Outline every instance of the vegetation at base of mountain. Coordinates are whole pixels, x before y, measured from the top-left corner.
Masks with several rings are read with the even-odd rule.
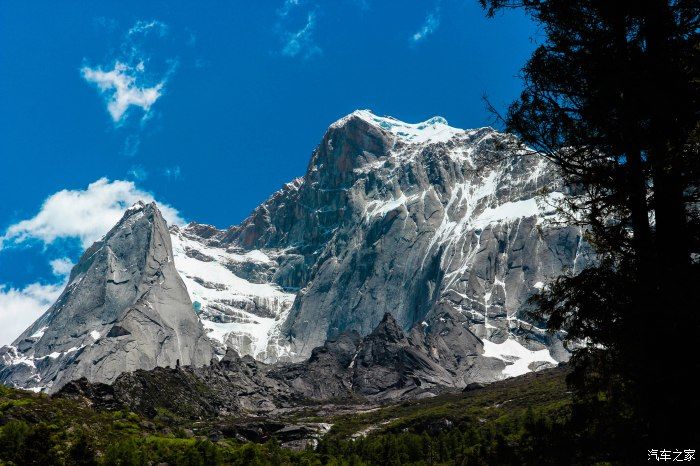
[[[218,464],[265,465],[293,464],[306,465],[420,464],[536,464],[591,463],[584,459],[570,457],[572,437],[563,427],[570,415],[570,398],[564,382],[568,368],[560,367],[511,379],[470,391],[450,393],[432,398],[373,408],[359,405],[355,413],[325,414],[334,410],[326,404],[317,411],[307,407],[302,417],[298,412],[290,415],[295,421],[321,419],[334,424],[331,431],[322,438],[315,449],[296,451],[284,448],[273,438],[262,443],[247,442],[220,430],[222,422],[245,424],[243,418],[194,421],[159,413],[151,419],[122,409],[109,410],[95,409],[89,403],[0,387],[0,465],[40,464],[78,465],[82,464],[125,465],[157,464],[190,465]]]
[[[12,389],[0,385],[0,465],[144,465],[153,464],[192,465],[212,465],[227,464],[240,465],[271,464],[319,464],[318,455],[312,451],[297,452],[280,448],[274,440],[262,445],[229,438],[216,439],[203,434],[212,434],[206,427],[161,413],[150,419],[145,418],[127,410],[110,411],[94,409],[86,403]]]
[[[457,394],[446,394],[430,399],[409,401],[354,415],[341,416],[335,419],[333,427],[320,443],[316,451],[325,462],[332,465],[335,459],[344,458],[351,464],[385,464],[392,465],[415,464],[564,464],[572,462],[568,448],[551,448],[556,445],[562,447],[570,442],[569,434],[561,429],[569,417],[571,400],[566,388],[565,375],[569,369],[560,367],[554,369],[510,379],[471,391]]]

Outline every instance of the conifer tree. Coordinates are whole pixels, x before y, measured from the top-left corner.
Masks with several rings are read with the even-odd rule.
[[[580,402],[574,417],[584,425],[601,427],[591,435],[616,435],[634,450],[652,441],[697,441],[697,429],[681,429],[698,414],[697,388],[688,376],[699,371],[693,334],[698,330],[698,256],[700,240],[698,225],[698,193],[700,162],[698,151],[698,115],[700,111],[700,35],[700,2],[683,0],[479,0],[490,16],[509,8],[523,9],[541,28],[543,39],[522,69],[523,91],[504,117],[507,129],[518,134],[524,144],[553,162],[579,194],[564,209],[569,218],[585,226],[600,261],[576,276],[563,276],[547,291],[535,299],[540,316],[548,317],[550,329],[566,329],[570,340],[585,343],[572,357],[574,371],[570,380]]]

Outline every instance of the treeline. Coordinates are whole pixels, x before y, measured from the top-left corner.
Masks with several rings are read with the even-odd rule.
[[[164,411],[151,418],[140,416],[126,408],[112,411],[96,409],[79,400],[41,395],[0,386],[0,465],[270,465],[465,464],[590,464],[589,457],[570,457],[573,436],[567,429],[572,414],[570,397],[565,389],[566,368],[558,368],[504,381],[464,393],[451,393],[423,400],[408,401],[374,410],[323,417],[334,425],[313,450],[293,451],[282,447],[274,439],[262,444],[240,441],[229,427],[245,423],[245,419],[225,418],[193,421]],[[310,411],[304,419],[292,418],[289,423],[318,422],[318,416]]]
[[[417,465],[521,465],[574,464],[575,460],[565,446],[570,445],[569,437],[562,428],[565,424],[530,414],[521,419],[509,418],[507,422],[499,423],[496,428],[482,426],[478,421],[467,424],[459,424],[436,431],[413,432],[409,431],[381,433],[354,440],[330,441],[322,442],[317,451],[324,464]]]
[[[238,441],[224,426],[244,421],[223,418],[197,422],[162,413],[152,418],[144,418],[126,409],[111,411],[97,410],[76,400],[51,397],[0,387],[0,465],[323,465],[481,465],[640,464],[646,460],[646,450],[630,450],[625,446],[631,443],[624,436],[635,436],[635,430],[621,431],[619,416],[603,416],[615,406],[604,397],[585,405],[573,402],[565,387],[566,366],[492,384],[482,389],[390,405],[380,409],[323,418],[334,425],[313,450],[293,451],[282,447],[274,439],[262,444]]]
[[[561,429],[562,425],[531,414],[520,420],[511,419],[496,429],[482,428],[479,424],[454,426],[433,432],[387,432],[351,440],[322,441],[317,449],[297,452],[281,448],[273,439],[265,444],[243,443],[227,440],[214,443],[209,440],[134,435],[114,442],[93,438],[89,432],[79,429],[64,431],[53,425],[43,423],[29,424],[23,421],[11,421],[0,428],[0,464],[13,465],[143,465],[167,463],[173,465],[410,465],[462,464],[466,465],[507,464],[573,464],[574,460],[564,446],[570,443],[566,432]]]

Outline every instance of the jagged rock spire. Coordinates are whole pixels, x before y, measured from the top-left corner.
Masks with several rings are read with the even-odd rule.
[[[165,221],[155,203],[138,202],[126,211],[121,220],[100,240],[87,249],[71,273],[69,283],[55,304],[20,336],[11,346],[0,349],[0,381],[10,385],[53,392],[69,381],[83,377],[96,382],[112,382],[120,373],[159,366],[176,366],[178,359],[182,365],[201,365],[209,363],[212,356],[212,348],[195,313],[184,285],[174,266],[170,235]]]

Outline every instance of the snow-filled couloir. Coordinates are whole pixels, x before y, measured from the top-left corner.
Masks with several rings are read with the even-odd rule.
[[[171,231],[175,264],[187,288],[191,299],[209,337],[221,344],[219,354],[223,355],[226,347],[234,347],[241,355],[250,355],[260,360],[274,360],[283,354],[284,348],[274,346],[272,342],[293,303],[296,294],[286,291],[268,278],[267,272],[274,262],[267,254],[276,255],[276,251],[244,250],[221,246],[207,245],[192,231],[203,226],[193,225],[182,228],[172,227]]]

